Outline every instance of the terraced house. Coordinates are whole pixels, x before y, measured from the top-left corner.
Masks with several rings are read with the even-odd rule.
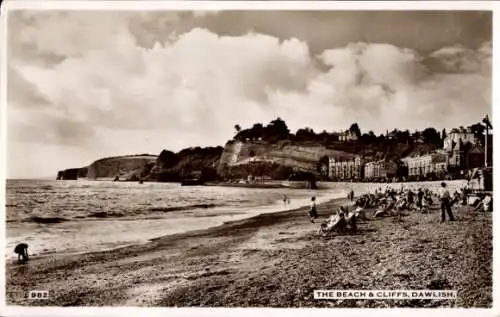
[[[408,168],[408,176],[428,176],[434,173],[434,174],[443,173],[447,171],[447,156],[445,153],[435,152],[421,155],[414,155],[403,158],[401,160]]]
[[[398,168],[397,163],[393,161],[382,159],[383,160],[374,161],[366,163],[364,167],[364,178],[368,180],[383,179],[391,178],[395,176]]]
[[[360,156],[353,158],[353,160],[339,161],[332,157],[329,158],[329,178],[336,180],[359,180],[363,178],[363,162]]]

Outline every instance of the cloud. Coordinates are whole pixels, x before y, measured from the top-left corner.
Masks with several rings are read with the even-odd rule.
[[[8,93],[7,98],[9,104],[14,104],[18,107],[41,107],[46,106],[51,104],[40,92],[35,85],[25,78],[12,66],[8,66],[7,71],[7,75],[8,79],[7,84],[7,89]]]
[[[197,17],[184,13],[168,15],[158,25],[158,20],[149,23],[148,16],[133,15],[107,20],[108,15],[82,15],[77,19],[62,13],[41,18],[38,14],[23,16],[28,22],[18,26],[17,36],[8,39],[15,49],[30,47],[32,53],[10,58],[9,99],[9,138],[11,142],[50,144],[64,148],[58,153],[68,153],[70,148],[84,147],[96,155],[157,152],[164,148],[178,150],[186,146],[222,144],[233,135],[235,123],[245,127],[257,122],[266,123],[280,115],[293,131],[306,125],[318,131],[331,131],[348,128],[351,123],[357,122],[363,131],[373,130],[379,134],[394,128],[414,130],[430,126],[447,128],[474,123],[485,113],[491,113],[491,41],[475,48],[458,45],[443,47],[429,53],[385,43],[354,42],[344,46],[326,49],[318,54],[313,53],[308,42],[293,37],[283,38],[252,32],[237,36],[220,35],[203,28],[192,28],[188,31],[175,33],[178,25]],[[164,34],[146,39],[138,35],[164,25]]]
[[[203,10],[199,11],[193,11],[192,13],[194,17],[200,18],[208,16],[214,16],[218,14],[220,12],[217,10]]]
[[[113,48],[100,51],[93,51],[81,57],[69,57],[55,67],[47,68],[26,65],[18,67],[21,73],[35,83],[40,92],[47,96],[57,113],[82,121],[91,126],[121,129],[148,129],[165,128],[172,132],[191,129],[194,124],[200,133],[217,134],[213,127],[218,127],[227,133],[227,128],[232,129],[232,121],[241,121],[241,109],[256,115],[242,120],[247,124],[260,119],[267,106],[267,92],[277,89],[286,90],[303,90],[317,71],[314,67],[306,44],[294,39],[281,42],[275,38],[258,34],[249,34],[243,37],[222,37],[202,29],[194,29],[190,32],[182,35],[173,43],[156,44],[152,49],[145,49],[129,41],[123,41],[124,36],[117,37]],[[229,122],[224,130],[223,122]]]
[[[473,123],[486,113],[491,113],[491,43],[487,43],[476,50],[456,53],[456,48],[444,48],[429,55],[434,59],[432,69],[425,64],[426,58],[414,50],[404,49],[385,44],[355,43],[346,47],[324,51],[319,58],[330,68],[310,81],[306,92],[298,94],[288,94],[274,91],[272,98],[274,105],[295,104],[292,108],[301,113],[301,105],[309,105],[310,114],[297,115],[296,124],[300,124],[302,118],[309,118],[307,124],[329,130],[335,127],[347,128],[351,122],[358,122],[363,130],[371,129],[381,133],[388,129],[421,129],[429,126],[449,128]]]

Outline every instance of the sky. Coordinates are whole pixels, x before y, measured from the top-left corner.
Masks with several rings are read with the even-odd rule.
[[[266,124],[277,117],[284,119],[292,132],[307,126],[317,131],[341,131],[356,121],[363,133],[372,130],[378,134],[395,128],[412,131],[429,127],[450,129],[475,123],[491,112],[492,52],[492,13],[482,11],[189,11],[42,11],[18,10],[8,12],[7,49],[7,178],[30,178],[56,175],[57,170],[85,166],[102,157],[141,153],[159,154],[162,149],[177,151],[185,147],[222,145],[234,136],[236,123],[245,129],[258,122]]]

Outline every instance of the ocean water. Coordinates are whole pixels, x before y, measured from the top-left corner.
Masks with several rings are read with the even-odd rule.
[[[204,186],[189,186],[183,187],[178,184],[164,183],[148,183],[140,184],[133,182],[90,181],[86,180],[70,181],[8,180],[6,198],[6,259],[16,258],[13,250],[16,244],[22,242],[28,243],[30,254],[40,256],[56,253],[76,253],[102,250],[146,242],[150,239],[171,234],[213,227],[228,221],[243,219],[263,213],[293,209],[309,205],[311,196],[316,196],[319,203],[334,198],[345,197],[348,187],[344,184],[329,185],[328,189],[315,191],[306,189],[274,188],[259,189],[254,188]],[[283,194],[290,198],[290,204],[283,204]]]

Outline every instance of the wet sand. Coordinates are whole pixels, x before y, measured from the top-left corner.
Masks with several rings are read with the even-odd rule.
[[[358,224],[358,234],[327,237],[317,236],[320,223],[346,200],[338,199],[318,206],[319,220],[312,224],[307,217],[305,208],[277,213],[261,215],[209,229],[163,237],[145,244],[126,247],[106,252],[96,252],[77,255],[56,255],[33,259],[26,264],[6,263],[7,305],[54,306],[97,306],[262,307],[492,307],[492,214],[476,212],[464,206],[453,209],[458,221],[441,223],[437,204],[429,214],[408,213],[400,222],[391,217],[364,221]],[[422,300],[347,300],[339,301],[313,300],[314,289],[453,289],[458,291],[458,300]],[[24,298],[29,290],[49,290],[49,300],[29,300]]]

